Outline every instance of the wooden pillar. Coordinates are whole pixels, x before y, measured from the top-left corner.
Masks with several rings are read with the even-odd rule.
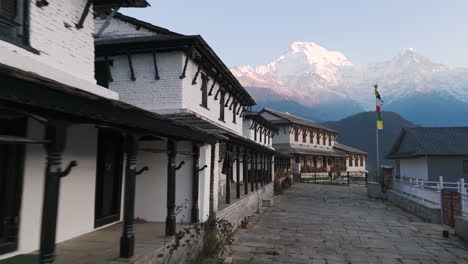
[[[210,159],[210,178],[209,189],[210,187],[209,194],[209,217],[212,219],[216,219],[216,217],[214,207],[214,168],[216,160],[215,161],[216,148],[216,144],[211,144]]]
[[[199,201],[198,203],[199,197],[199,174],[200,170],[199,165],[200,152],[200,148],[198,144],[193,143],[192,147],[192,151],[194,155],[193,157],[192,186],[192,202],[191,219],[191,223],[198,223],[199,221]]]
[[[243,163],[243,176],[244,190],[244,194],[247,195],[248,193],[249,184],[248,177],[248,155],[247,150],[248,149],[244,148],[243,157],[242,155]]]
[[[250,178],[251,188],[251,192],[254,192],[255,182],[254,176],[255,174],[254,169],[255,171],[254,161],[255,163],[254,157],[255,155],[253,151],[251,151],[250,154],[251,154],[250,157],[250,176],[249,174]]]
[[[138,138],[132,134],[128,134],[126,137],[125,147],[126,157],[125,180],[124,201],[124,205],[123,226],[122,235],[120,241],[120,258],[131,258],[134,254],[134,243],[133,222],[134,216],[135,196],[136,174],[136,160],[138,148]]]
[[[171,236],[175,235],[176,229],[175,205],[176,193],[176,162],[177,146],[177,142],[172,139],[168,139],[167,144],[168,165],[167,166],[167,209],[166,226],[165,230],[166,236]]]
[[[259,177],[260,185],[263,186],[264,186],[264,153],[262,152],[260,153],[259,154],[259,164],[260,162],[259,171],[260,169]]]
[[[70,172],[71,168],[77,165],[74,160],[70,163],[65,171],[62,171],[62,166],[61,162],[62,158],[62,154],[65,148],[66,142],[66,125],[62,123],[57,123],[51,122],[46,125],[45,139],[49,141],[45,146],[47,157],[45,175],[42,215],[40,243],[40,258],[39,263],[44,264],[49,264],[55,262],[55,253],[56,231],[59,199],[60,183],[60,179],[65,176]]]
[[[237,146],[236,157],[236,198],[239,199],[240,197],[240,152],[240,148],[241,147]]]
[[[255,152],[254,157],[255,158],[254,163],[255,168],[254,171],[255,177],[254,175],[255,181],[255,189],[258,190],[258,180],[259,177],[258,166],[259,168],[258,163],[258,154],[259,153]]]
[[[226,173],[226,183],[225,187],[226,197],[226,204],[230,204],[231,202],[231,189],[232,169],[232,161],[231,154],[232,156],[231,150],[231,146],[228,144],[227,143],[225,157],[226,161],[225,164],[227,164]]]

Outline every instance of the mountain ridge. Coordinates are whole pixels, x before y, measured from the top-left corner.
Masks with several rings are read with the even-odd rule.
[[[384,100],[384,109],[397,112],[405,116],[411,116],[411,121],[418,124],[443,125],[445,121],[453,117],[453,111],[449,110],[450,105],[457,105],[460,110],[468,110],[468,68],[451,67],[433,62],[411,48],[402,49],[397,55],[386,61],[369,64],[354,64],[347,59],[345,55],[337,51],[330,51],[312,42],[294,42],[288,50],[271,63],[254,67],[249,65],[232,68],[233,73],[258,102],[260,106],[265,105],[273,106],[273,102],[287,101],[296,102],[309,109],[304,112],[326,109],[327,114],[324,120],[338,120],[348,115],[371,110],[375,107],[375,99],[373,93],[373,84],[378,82],[380,94]],[[442,113],[439,124],[421,115],[415,116],[411,111],[422,112],[417,109],[432,109],[428,102],[436,102],[438,98],[443,98],[447,105],[439,109]],[[401,105],[401,101],[408,103],[408,98],[420,98],[413,108]],[[464,117],[459,113],[455,113],[455,117],[459,117],[457,125],[462,125],[468,123],[468,117]],[[333,109],[332,105],[339,106],[345,105],[350,107],[342,107],[338,110]]]

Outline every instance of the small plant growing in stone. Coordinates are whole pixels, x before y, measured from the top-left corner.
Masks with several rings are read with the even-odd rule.
[[[275,179],[274,182],[274,193],[275,195],[279,195],[283,193],[283,191],[282,184],[281,184],[279,179]]]

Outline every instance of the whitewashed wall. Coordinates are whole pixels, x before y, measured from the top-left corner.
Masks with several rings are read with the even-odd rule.
[[[89,125],[71,126],[68,131],[67,146],[63,156],[63,164],[64,168],[70,160],[76,160],[78,164],[67,177],[61,179],[61,185],[59,202],[57,232],[57,243],[95,230],[94,229],[95,188],[96,170],[97,140],[97,129]],[[27,145],[26,150],[24,171],[23,194],[20,215],[19,246],[17,251],[8,254],[0,255],[0,260],[17,254],[38,250],[39,246],[44,184],[44,177],[46,156],[43,147],[39,145]],[[43,126],[34,121],[29,121],[28,136],[34,138],[43,138]]]
[[[243,122],[242,135],[246,138],[256,142],[257,143],[264,146],[271,147],[272,147],[273,142],[273,138],[269,136],[263,136],[261,143],[260,140],[260,135],[259,131],[255,132],[255,130],[250,128],[252,124],[252,119],[243,118]],[[255,134],[257,134],[256,141],[255,138]],[[273,134],[273,137],[277,135]]]
[[[182,71],[182,52],[174,52],[172,53],[158,53],[157,56],[160,80],[155,80],[155,73],[151,54],[146,54],[132,55],[132,62],[134,69],[136,80],[132,82],[130,69],[127,56],[108,57],[114,61],[114,65],[110,68],[112,75],[114,81],[109,83],[109,88],[114,91],[120,93],[120,100],[129,103],[151,111],[156,111],[162,109],[182,109],[182,81],[179,77]]]
[[[361,164],[359,158],[356,164],[356,159],[353,159],[353,166],[349,166],[349,160],[350,156],[349,155],[346,159],[346,161],[347,171],[352,172],[361,172],[366,170],[366,159],[364,156],[363,162],[363,166],[359,165]]]
[[[145,172],[137,177],[136,190],[135,217],[148,221],[159,222],[165,222],[167,214],[167,153],[165,153],[167,146],[166,141],[153,141],[149,142],[142,142],[140,145],[141,150],[138,156],[138,167],[149,166],[149,171]],[[176,219],[178,223],[189,223],[191,214],[192,204],[192,178],[193,156],[178,154],[176,158],[176,165],[179,165],[181,161],[185,162],[181,169],[176,172],[176,204],[177,214]],[[209,144],[201,147],[200,158],[200,167],[203,167],[205,164],[209,166],[199,174],[199,213],[200,219],[207,219],[209,211],[209,178],[211,150]],[[180,141],[178,144],[178,152],[192,152],[192,143],[185,141]],[[162,153],[155,153],[155,152],[165,151]]]
[[[81,29],[77,29],[75,26],[79,19],[85,6],[86,0],[74,0],[50,1],[48,6],[40,8],[36,6],[36,1],[30,0],[30,46],[40,52],[36,54],[7,42],[0,40],[0,63],[29,72],[35,73],[43,77],[50,79],[93,93],[110,98],[118,99],[118,95],[115,93],[97,85],[94,76],[94,40],[93,35],[94,29],[94,25],[92,13],[88,15]],[[70,25],[69,29],[64,25]]]
[[[310,148],[320,150],[333,150],[334,143],[333,139],[330,146],[329,142],[330,138],[327,134],[326,137],[326,143],[324,146],[323,141],[323,136],[325,135],[321,134],[321,136],[319,140],[319,135],[317,134],[313,137],[311,142],[310,133],[306,133],[306,142],[303,142],[303,138],[304,132],[301,130],[298,137],[298,141],[295,140],[295,135],[294,133],[290,135],[290,143],[292,146],[296,146]]]
[[[401,159],[400,162],[400,175],[403,177],[407,177],[424,180],[428,180],[428,161],[426,157],[420,157],[422,158],[417,158]]]
[[[219,120],[220,114],[220,93],[217,100],[214,99],[217,91],[221,88],[217,83],[213,90],[212,96],[208,96],[208,109],[201,106],[202,100],[201,84],[202,86],[201,73],[207,73],[200,70],[200,73],[197,77],[196,83],[194,86],[192,83],[198,69],[198,65],[193,60],[189,60],[186,72],[186,77],[182,81],[182,93],[183,107],[204,117],[219,125],[232,131],[239,135],[242,135],[243,122],[239,115],[236,116],[236,123],[233,122],[233,116],[234,106],[230,111],[229,108],[233,98],[229,102],[228,106],[224,108],[225,117],[224,118],[224,122]],[[207,75],[210,79],[208,83],[208,91],[210,90],[214,80],[212,76]],[[225,96],[225,103],[228,99],[230,94],[226,91]],[[185,54],[183,54],[183,60],[185,60]]]

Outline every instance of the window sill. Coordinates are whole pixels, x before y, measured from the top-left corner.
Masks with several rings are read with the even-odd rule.
[[[14,40],[0,36],[0,41],[3,41],[11,44],[28,51],[34,54],[39,55],[40,53],[39,51],[33,48],[29,45],[28,44],[24,44],[15,40]]]
[[[0,244],[0,255],[13,252],[17,250],[17,243],[15,242],[5,242]]]
[[[201,104],[200,103],[200,107],[204,108],[205,109],[210,111],[210,109],[208,107]]]

